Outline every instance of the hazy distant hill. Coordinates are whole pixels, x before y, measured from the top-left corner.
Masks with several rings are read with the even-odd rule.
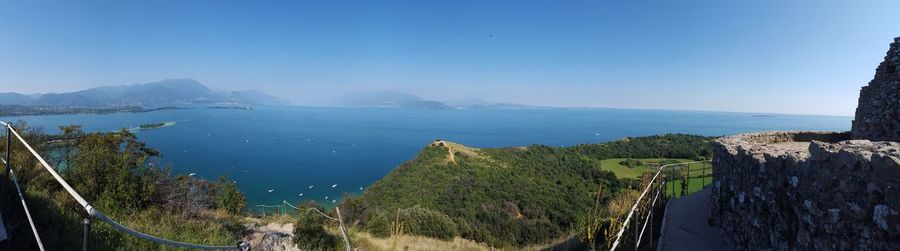
[[[438,101],[427,100],[415,95],[403,92],[389,91],[376,91],[372,92],[363,92],[350,94],[340,98],[337,105],[343,106],[360,107],[372,107],[395,108],[428,109],[431,110],[451,110],[455,108]]]
[[[291,103],[288,100],[270,95],[256,90],[246,90],[244,91],[233,91],[227,94],[226,99],[230,101],[243,102],[254,104],[271,105],[287,105]]]
[[[0,94],[0,104],[14,105],[60,106],[71,107],[109,107],[138,106],[147,107],[222,102],[248,104],[288,104],[286,100],[257,91],[238,91],[223,95],[217,94],[204,85],[193,79],[169,79],[160,81],[142,84],[98,87],[79,91],[64,93],[53,93],[40,95],[36,98],[32,98],[25,95],[14,93],[6,93]]]
[[[547,107],[532,106],[510,103],[502,103],[486,101],[478,98],[468,98],[455,100],[443,101],[428,100],[410,93],[391,91],[376,91],[372,92],[365,92],[355,93],[339,98],[337,105],[341,106],[360,107],[406,108],[440,110],[461,110],[465,109],[500,110],[531,109],[539,109]]]
[[[0,93],[0,105],[7,105],[24,104],[32,101],[34,100],[30,97],[26,95],[17,93]]]

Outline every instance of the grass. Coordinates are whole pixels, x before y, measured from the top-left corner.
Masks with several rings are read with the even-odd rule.
[[[476,251],[497,250],[482,244],[457,237],[451,240],[445,241],[437,239],[418,236],[404,235],[398,239],[397,246],[397,250],[463,250]],[[356,244],[355,248],[361,250],[384,251],[390,250],[391,245],[391,238],[377,238],[368,233],[359,231],[355,233],[354,240]]]
[[[704,166],[704,163],[696,163],[692,164],[689,164],[690,168],[689,179],[686,180],[688,186],[687,189],[686,194],[690,194],[699,191],[707,185],[709,185],[712,181],[712,169],[709,163],[705,163],[706,170],[703,170]],[[682,187],[680,179],[666,183],[666,193],[669,195],[681,196]]]
[[[627,159],[624,158],[612,158],[612,159],[599,160],[600,169],[611,171],[619,178],[634,178],[641,177],[642,173],[655,171],[661,162],[668,160],[682,162],[689,162],[692,160],[684,159],[669,159],[659,158],[637,159],[644,163],[643,165],[636,167],[628,167],[619,163]]]

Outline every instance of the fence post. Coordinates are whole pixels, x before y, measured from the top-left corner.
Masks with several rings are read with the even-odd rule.
[[[702,170],[701,183],[701,187],[704,188],[705,188],[706,185],[705,180],[706,166],[706,162],[702,163]]]
[[[353,250],[350,244],[348,235],[344,226],[343,220],[340,212],[339,207],[335,206],[335,209],[338,217],[340,229],[341,233],[343,237],[345,246],[345,250],[349,251]]]
[[[12,132],[11,125],[7,124],[6,129],[7,139],[6,146],[6,150],[5,154],[6,164],[5,168],[6,168],[5,174],[7,179],[9,179],[10,175],[11,161],[12,161],[10,157],[11,157],[12,136]]]
[[[638,204],[635,211],[634,218],[634,232],[635,250],[637,250],[639,246],[638,240],[639,230],[639,226],[638,222],[640,217],[639,215],[640,205],[640,201],[639,199],[636,203]]]
[[[83,221],[83,242],[82,249],[83,251],[87,251],[89,246],[90,226],[91,222],[90,218],[85,218]]]

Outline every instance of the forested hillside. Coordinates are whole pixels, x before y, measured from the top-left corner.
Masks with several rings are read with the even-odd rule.
[[[240,238],[243,230],[238,217],[245,207],[245,198],[232,181],[222,176],[216,182],[186,176],[174,176],[165,168],[157,167],[158,152],[137,139],[135,135],[124,129],[114,133],[85,133],[77,126],[61,126],[62,135],[47,135],[41,128],[30,128],[22,122],[14,126],[28,142],[57,169],[67,182],[95,207],[126,226],[154,235],[175,240],[205,244],[232,245]],[[71,250],[82,245],[82,221],[87,214],[21,144],[15,141],[12,150],[12,164],[46,250]],[[0,178],[0,204],[10,239],[0,245],[0,250],[38,250],[37,245],[11,180]],[[169,248],[117,232],[106,223],[95,221],[92,225],[90,244],[91,250],[156,250]],[[0,152],[5,151],[5,144],[0,144]],[[6,142],[5,136],[0,138],[0,142]]]
[[[361,197],[346,199],[343,206],[349,212],[348,219],[362,227],[368,224],[369,219],[393,219],[396,212],[418,211],[421,217],[400,218],[410,234],[447,239],[457,236],[496,246],[520,246],[548,242],[577,232],[577,227],[594,204],[598,190],[602,190],[600,199],[604,204],[629,187],[626,180],[617,178],[612,172],[602,171],[598,166],[599,160],[613,157],[630,158],[687,158],[694,159],[709,158],[710,138],[690,135],[672,134],[668,135],[632,138],[602,144],[582,145],[570,147],[549,147],[541,145],[491,149],[474,149],[450,142],[436,141],[421,151],[415,159],[401,165],[371,187]]]

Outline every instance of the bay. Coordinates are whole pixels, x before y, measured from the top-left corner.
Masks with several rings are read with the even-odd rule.
[[[534,109],[512,110],[453,110],[447,111],[368,108],[275,107],[261,106],[252,110],[232,109],[213,109],[202,107],[141,113],[123,113],[98,115],[84,114],[10,117],[0,118],[4,121],[26,121],[29,125],[42,127],[55,134],[59,125],[79,124],[87,132],[108,132],[149,123],[176,122],[175,125],[149,130],[136,130],[137,137],[162,153],[160,164],[169,166],[178,174],[194,173],[211,181],[222,175],[230,177],[247,196],[251,210],[256,204],[276,205],[284,201],[295,203],[309,198],[329,205],[346,193],[360,193],[398,165],[413,158],[425,146],[435,139],[443,139],[478,148],[543,144],[553,146],[566,146],[585,143],[598,143],[621,138],[670,133],[686,133],[713,136],[772,130],[818,130],[845,131],[850,129],[851,117],[799,115],[765,115],[722,112],[619,109]]]

